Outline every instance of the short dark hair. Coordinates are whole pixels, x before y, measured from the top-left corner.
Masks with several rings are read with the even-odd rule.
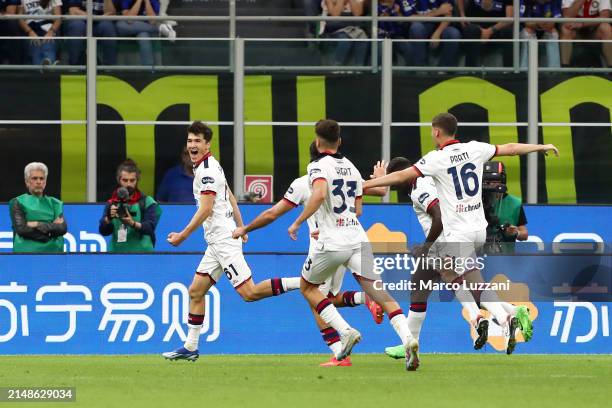
[[[116,174],[117,182],[119,182],[120,178],[122,172],[132,173],[136,173],[137,179],[139,181],[141,172],[135,161],[129,158],[126,158],[117,168]]]
[[[310,145],[309,147],[310,161],[314,161],[320,154],[316,146],[316,142],[314,140]]]
[[[432,126],[441,129],[446,135],[450,136],[454,136],[457,131],[457,118],[450,113],[446,112],[445,113],[441,113],[435,116],[432,121]]]
[[[340,137],[340,125],[335,120],[329,119],[321,119],[316,123],[315,127],[315,131],[318,137],[319,137],[329,144],[333,145],[337,143]]]
[[[212,140],[213,134],[212,129],[209,128],[206,124],[201,121],[197,120],[199,121],[194,121],[189,127],[187,132],[196,135],[200,134],[203,135],[205,141],[209,142]]]
[[[387,174],[403,170],[407,168],[411,167],[412,163],[407,158],[403,157],[395,157],[389,161],[389,163],[387,167]]]

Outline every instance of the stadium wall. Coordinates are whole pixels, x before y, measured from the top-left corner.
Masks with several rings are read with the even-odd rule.
[[[200,259],[203,246],[201,234],[189,239],[181,250],[197,250],[201,253],[168,252],[146,255],[124,255],[100,254],[103,245],[96,233],[97,220],[102,210],[102,205],[66,205],[66,216],[74,242],[69,249],[87,252],[64,255],[15,255],[6,253],[0,256],[0,354],[113,354],[156,353],[176,347],[184,340],[188,297],[187,286]],[[535,271],[546,271],[552,287],[566,286],[558,259],[535,252],[521,257],[503,256],[489,257],[486,269],[489,279],[506,276],[519,284],[523,304],[528,304],[535,319],[535,338],[527,344],[519,344],[518,351],[526,353],[612,353],[612,343],[609,338],[609,289],[598,302],[596,296],[580,299],[570,295],[550,299],[526,280]],[[327,352],[304,301],[297,292],[249,304],[243,302],[223,279],[208,296],[206,321],[203,328],[201,349],[207,353],[296,353]],[[612,206],[526,206],[530,232],[544,241],[610,241],[612,230]],[[256,281],[275,276],[296,276],[301,269],[307,247],[305,230],[300,231],[300,240],[295,244],[286,237],[286,228],[293,217],[286,217],[263,232],[254,232],[245,248]],[[428,305],[428,318],[421,336],[425,352],[472,352],[469,325],[458,304],[449,293],[438,293]],[[406,205],[368,205],[364,212],[363,223],[373,240],[416,243],[424,238],[413,213]],[[375,326],[365,307],[342,309],[349,322],[363,331],[364,341],[359,346],[360,352],[381,352],[385,346],[394,345],[397,339],[389,325]],[[157,234],[162,237],[186,223],[193,211],[192,206],[164,206],[164,213]],[[487,352],[496,352],[504,348],[499,328],[493,324]],[[599,289],[610,283],[610,256],[601,259],[603,277]],[[0,217],[0,246],[7,251],[7,217]],[[242,205],[244,217],[248,220],[268,206]],[[395,292],[406,312],[408,301],[406,292]],[[347,276],[345,290],[357,289],[356,282]],[[158,250],[169,250],[161,238]],[[590,280],[596,276],[585,269]],[[6,204],[0,210],[7,214]]]
[[[189,121],[195,119],[210,121],[233,121],[233,84],[231,75],[167,75],[151,73],[126,73],[113,76],[99,75],[97,84],[98,121]],[[325,116],[344,122],[380,122],[380,76],[375,74],[317,75],[246,75],[245,80],[245,121],[312,122]],[[470,76],[395,74],[393,80],[393,122],[429,122],[435,113],[448,109],[465,122],[527,122],[527,79],[525,74],[491,74],[480,77]],[[549,127],[540,128],[540,142],[557,144],[561,151],[562,160],[540,160],[538,203],[612,203],[612,173],[608,171],[612,154],[611,127]],[[5,170],[0,200],[7,200],[22,191],[22,168],[30,161],[43,161],[50,166],[48,193],[68,201],[84,201],[86,197],[86,125],[64,124],[60,125],[12,125],[0,129],[3,142],[0,160],[15,164]],[[106,125],[98,125],[98,198],[106,197],[114,186],[114,169],[127,156],[137,160],[143,171],[141,188],[152,195],[165,171],[177,163],[184,141],[185,125]],[[9,97],[0,99],[0,117],[7,120],[86,120],[86,89],[84,76],[50,73],[44,75],[25,73],[5,73],[0,79],[0,86]],[[311,126],[245,126],[245,174],[274,174],[274,197],[279,198],[293,179],[303,174],[308,162],[308,147],[313,135]],[[612,105],[612,83],[609,76],[559,74],[540,78],[539,89],[541,106],[539,115],[542,122],[609,122]],[[369,174],[372,164],[381,157],[381,127],[344,127],[343,132],[343,150],[364,174]],[[415,160],[433,147],[427,127],[392,127],[392,154]],[[502,143],[526,141],[527,127],[463,127],[458,138]],[[232,180],[233,126],[213,126],[216,136],[212,151],[226,167],[228,179]],[[524,195],[526,191],[525,158],[507,158],[509,188],[514,194]]]

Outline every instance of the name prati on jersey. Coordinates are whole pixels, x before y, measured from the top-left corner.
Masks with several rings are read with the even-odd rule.
[[[307,169],[310,189],[319,180],[325,180],[327,184],[328,194],[315,215],[319,230],[319,242],[323,244],[324,250],[335,251],[359,248],[362,243],[367,241],[366,234],[357,218],[355,204],[356,200],[362,197],[363,185],[360,173],[350,160],[338,154],[332,155],[328,154],[310,163]]]
[[[203,225],[205,233],[204,236],[207,243],[210,244],[223,239],[231,238],[232,233],[236,228],[236,224],[233,217],[233,209],[229,200],[227,182],[222,168],[218,161],[213,157],[209,155],[194,169],[193,192],[196,204],[199,208],[199,201],[202,194],[209,194],[214,195],[214,202],[212,211],[208,218],[204,221]]]
[[[440,199],[441,214],[445,233],[454,232],[472,232],[486,229],[487,223],[482,202],[482,182],[483,164],[493,158],[496,152],[496,146],[490,144],[473,141],[464,144],[454,140],[445,145],[439,150],[430,152],[417,162],[414,167],[424,176],[430,176],[433,180]]]

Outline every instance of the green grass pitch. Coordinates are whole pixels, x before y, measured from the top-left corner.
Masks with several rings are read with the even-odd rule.
[[[284,407],[351,407],[407,407],[521,407],[608,407],[612,398],[612,355],[556,355],[422,354],[422,367],[416,372],[405,372],[403,360],[392,360],[383,355],[357,354],[352,357],[353,367],[319,368],[318,364],[329,357],[322,355],[202,355],[198,362],[168,361],[153,355],[125,356],[0,356],[0,387],[35,387],[66,386],[77,387],[77,401],[70,403],[19,403],[13,406],[89,407],[146,407]]]

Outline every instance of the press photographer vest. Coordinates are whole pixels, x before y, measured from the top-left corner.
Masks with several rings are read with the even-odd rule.
[[[119,232],[123,224],[118,218],[112,219],[113,229],[112,238],[110,242],[110,252],[149,252],[154,250],[154,241],[150,235],[141,233],[138,229],[127,226],[127,237],[125,242],[118,242]],[[157,203],[151,196],[143,196],[139,201],[133,204],[125,204],[125,208],[129,211],[132,218],[135,222],[142,222],[143,215],[147,208]],[[161,212],[157,207],[156,217],[159,219]]]

